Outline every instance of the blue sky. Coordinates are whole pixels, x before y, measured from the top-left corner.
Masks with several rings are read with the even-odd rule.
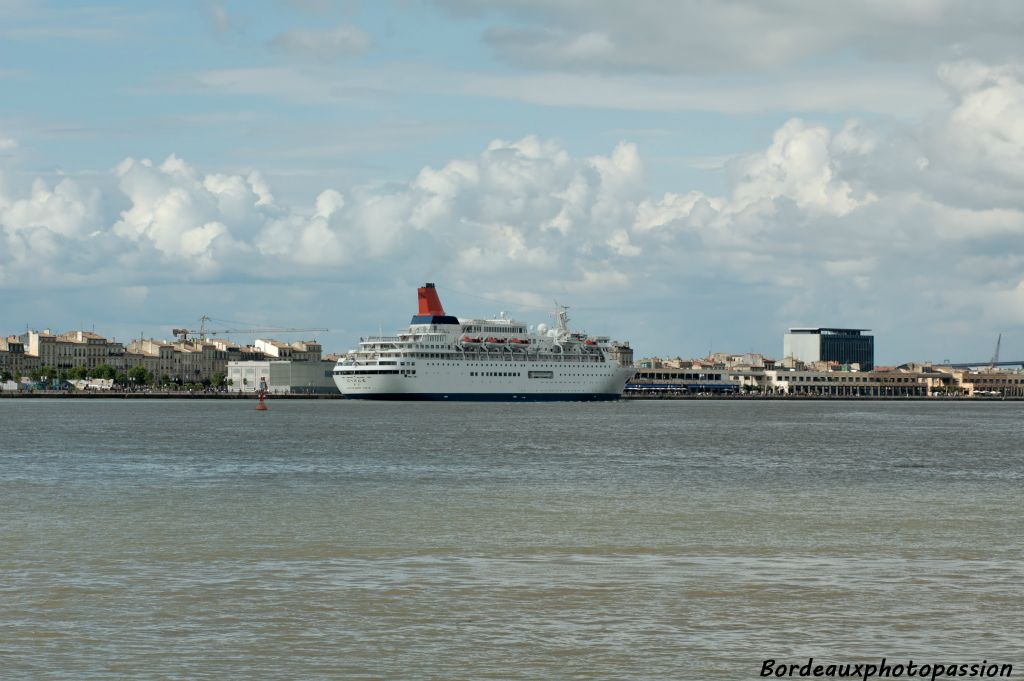
[[[452,313],[477,316],[505,309],[532,322],[544,322],[553,298],[568,304],[581,327],[632,341],[640,355],[695,356],[714,350],[778,353],[786,326],[843,325],[873,328],[880,362],[987,358],[997,333],[1004,333],[1004,354],[1024,353],[1024,91],[1020,41],[1024,10],[1010,1],[975,4],[950,0],[848,4],[836,2],[615,2],[608,0],[205,1],[173,3],[0,1],[0,322],[7,333],[33,328],[95,328],[112,336],[160,336],[203,315],[271,326],[330,327],[321,337],[330,350],[344,350],[366,332],[405,324],[418,282],[436,280]]]

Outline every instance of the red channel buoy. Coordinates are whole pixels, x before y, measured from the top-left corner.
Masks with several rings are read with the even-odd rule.
[[[261,378],[259,389],[257,390],[258,402],[256,409],[258,411],[267,411],[268,409],[265,403],[265,398],[268,391],[266,380]]]

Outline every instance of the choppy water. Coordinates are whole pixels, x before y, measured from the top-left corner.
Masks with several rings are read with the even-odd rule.
[[[648,402],[534,405],[271,402],[271,412],[256,413],[251,402],[2,400],[0,412],[0,678],[754,679],[762,659],[860,661],[885,656],[938,662],[998,660],[1024,671],[1024,405],[1013,403]]]

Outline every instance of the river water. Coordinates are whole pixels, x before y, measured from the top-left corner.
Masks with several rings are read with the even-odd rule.
[[[431,404],[277,401],[261,414],[247,401],[11,400],[0,404],[0,678],[91,679],[755,679],[764,659],[837,661],[1003,662],[1024,672],[1024,403],[668,401],[597,404]]]

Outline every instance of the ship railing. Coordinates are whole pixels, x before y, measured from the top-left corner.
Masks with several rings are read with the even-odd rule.
[[[376,343],[387,342],[392,343],[399,342],[403,339],[398,336],[371,336],[367,337],[360,337],[360,343]]]
[[[548,355],[540,354],[531,354],[491,353],[462,352],[460,356],[453,353],[450,357],[471,361],[505,361],[509,362],[518,361],[554,363],[603,363],[607,361],[603,356],[596,354],[552,354]]]

